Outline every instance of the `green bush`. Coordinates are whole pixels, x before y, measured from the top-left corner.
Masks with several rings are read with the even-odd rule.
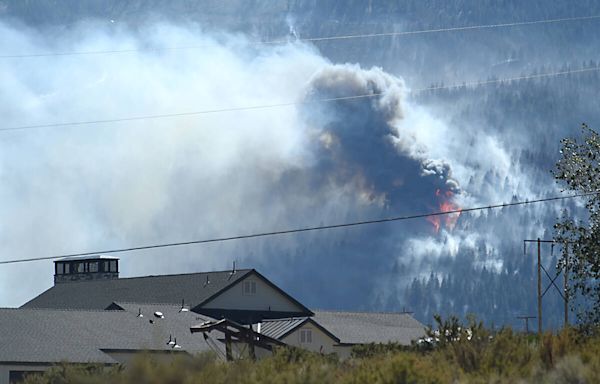
[[[414,346],[409,346],[403,345],[399,343],[375,343],[361,344],[353,346],[351,353],[351,357],[359,359],[375,357],[375,356],[393,354],[398,352],[414,350]]]

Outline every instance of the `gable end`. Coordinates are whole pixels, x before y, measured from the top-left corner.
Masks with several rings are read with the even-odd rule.
[[[208,298],[192,309],[196,312],[202,313],[208,310],[212,312],[218,309],[227,310],[240,309],[250,311],[254,311],[280,313],[284,318],[286,314],[294,314],[294,316],[313,316],[313,312],[254,269],[252,269],[244,276],[239,278],[232,284],[225,287]],[[270,289],[270,293],[268,290],[257,290],[256,286]]]

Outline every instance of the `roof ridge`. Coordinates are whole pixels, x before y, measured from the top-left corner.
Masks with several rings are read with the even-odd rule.
[[[200,275],[207,274],[226,273],[230,273],[232,270],[223,270],[221,271],[214,271],[196,272],[173,274],[149,275],[143,276],[121,277],[114,279],[83,280],[79,281],[70,281],[67,283],[62,283],[53,286],[56,286],[79,284],[83,284],[98,283],[103,284],[107,282],[111,282],[129,280],[153,278],[171,277],[178,276],[183,276]],[[253,268],[249,268],[245,269],[236,269],[236,273],[240,272],[244,274],[248,273],[254,270]]]
[[[122,310],[112,310],[92,309],[88,309],[82,308],[84,309],[74,308],[52,308],[30,307],[25,308],[21,307],[13,308],[15,307],[0,307],[0,311],[6,310],[25,311],[34,311],[57,312],[80,312],[103,313],[122,313]]]
[[[139,276],[129,277],[119,277],[119,279],[113,279],[116,280],[126,280],[139,279],[159,277],[185,276],[192,275],[210,274],[217,273],[230,273],[232,270],[221,270],[219,271],[203,271],[199,272],[181,273],[168,274],[154,275]],[[253,270],[251,267],[246,269],[236,269],[235,272],[245,272],[243,273],[249,272]],[[112,281],[109,279],[107,280],[97,280],[100,281]]]
[[[302,317],[290,317],[275,319],[265,319],[261,321],[261,323],[272,322],[282,322],[286,321],[303,320],[312,318],[309,316],[304,316]]]
[[[173,302],[149,302],[127,301],[113,301],[112,303],[117,305],[121,304],[128,305],[138,305],[143,306],[160,305],[177,307],[181,308],[181,303]],[[189,307],[189,305],[185,303],[186,307]]]

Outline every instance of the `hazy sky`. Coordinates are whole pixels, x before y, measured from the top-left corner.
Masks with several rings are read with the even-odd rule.
[[[509,201],[513,194],[532,196],[531,185],[503,140],[471,123],[457,124],[415,101],[401,74],[390,74],[380,69],[329,61],[310,45],[295,43],[268,46],[249,44],[244,35],[206,34],[197,27],[183,27],[165,23],[150,24],[134,32],[124,28],[108,28],[90,23],[50,36],[31,29],[0,24],[0,52],[80,51],[141,49],[131,53],[0,59],[0,111],[3,118],[0,128],[308,101],[297,106],[112,123],[0,132],[0,258],[5,260],[217,237],[436,210],[445,202],[461,206]],[[426,220],[392,229],[363,229],[255,241],[134,253],[122,259],[122,276],[196,271],[229,267],[233,260],[243,261],[243,267],[267,266],[266,275],[284,284],[290,273],[285,264],[289,260],[322,284],[329,268],[335,268],[341,256],[321,257],[337,253],[361,260],[344,272],[349,278],[364,272],[364,262],[376,271],[389,270],[397,261],[414,262],[413,277],[429,273],[437,256],[455,254],[460,245],[475,248],[480,240],[490,245],[488,266],[501,268],[501,257],[493,251],[498,241],[494,235],[443,222],[438,233]],[[40,262],[3,266],[0,270],[0,306],[17,306],[52,285],[52,262]],[[357,307],[368,307],[374,298],[394,292],[382,288],[380,279],[369,281]],[[368,100],[320,103],[318,99],[370,93],[381,94]],[[297,281],[288,284],[292,290],[306,296],[310,290]],[[341,305],[327,296],[314,301],[320,306]],[[367,252],[379,257],[376,265],[359,258]],[[198,46],[194,49],[171,51],[162,49],[176,45]],[[317,272],[310,267],[311,263],[323,263]]]

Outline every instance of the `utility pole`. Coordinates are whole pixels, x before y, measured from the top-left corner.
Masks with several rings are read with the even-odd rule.
[[[569,262],[568,252],[565,253],[565,264],[562,269],[564,280],[564,286],[562,290],[558,288],[555,282],[559,275],[560,269],[555,277],[551,277],[547,269],[541,264],[541,243],[550,243],[554,248],[555,240],[541,240],[539,238],[536,240],[524,240],[524,254],[526,254],[525,243],[537,243],[537,286],[538,326],[538,333],[541,338],[543,330],[542,321],[542,298],[553,285],[564,301],[564,327],[566,328],[569,324],[569,300],[568,296]],[[550,283],[543,293],[542,291],[542,269],[550,281]],[[565,247],[573,242],[564,242]]]
[[[230,334],[228,333],[225,334],[226,356],[226,361],[233,361],[232,344],[232,339]]]
[[[568,252],[565,252],[565,262],[563,274],[564,274],[564,327],[567,328],[569,324],[569,297],[568,286],[569,264],[569,257]]]
[[[248,340],[249,354],[250,359],[254,361],[256,360],[256,353],[255,348],[256,336],[251,324],[249,326],[249,336]]]
[[[543,332],[542,325],[542,304],[541,271],[541,242],[539,238],[537,240],[537,281],[537,293],[538,315],[538,334],[540,337],[540,341]]]

